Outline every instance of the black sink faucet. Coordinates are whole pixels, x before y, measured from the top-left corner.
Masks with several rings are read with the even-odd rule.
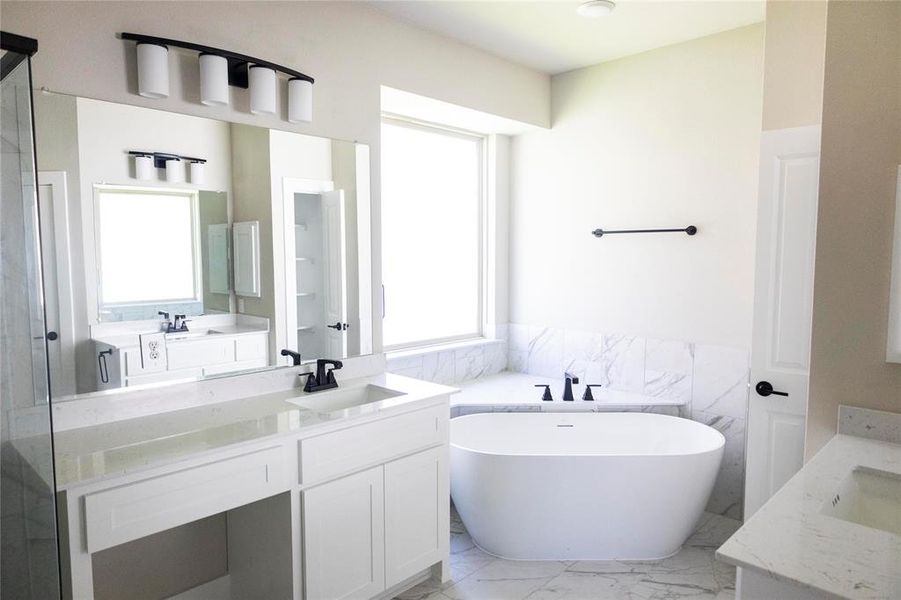
[[[314,392],[338,387],[333,371],[343,368],[343,363],[337,360],[317,359],[316,372],[307,374],[307,380],[303,390],[306,392]],[[327,365],[331,365],[332,369],[327,369]]]
[[[579,384],[579,378],[575,376],[568,372],[565,372],[565,384],[563,397],[563,401],[574,401],[572,389],[572,384]]]
[[[280,353],[282,357],[283,356],[290,356],[293,362],[293,366],[299,366],[301,363],[301,356],[299,352],[296,352],[289,349],[282,349]]]

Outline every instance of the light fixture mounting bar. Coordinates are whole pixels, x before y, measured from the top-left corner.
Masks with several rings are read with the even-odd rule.
[[[207,159],[192,157],[170,153],[147,151],[128,151],[128,154],[132,156],[148,156],[153,158],[155,168],[165,168],[165,164],[166,160],[179,159],[187,162],[206,163]]]
[[[214,54],[225,57],[228,62],[228,79],[229,85],[246,89],[249,85],[248,76],[248,65],[257,65],[266,67],[285,74],[294,79],[298,79],[314,83],[313,78],[299,71],[267,61],[227,50],[184,41],[133,33],[124,32],[120,34],[121,39],[143,43],[164,46],[172,46],[202,53]]]

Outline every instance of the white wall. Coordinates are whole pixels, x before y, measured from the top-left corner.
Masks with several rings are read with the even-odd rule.
[[[829,2],[825,54],[822,144],[817,232],[806,456],[811,458],[837,431],[839,403],[901,413],[901,365],[885,361],[897,169],[901,161],[901,2]]]
[[[751,327],[758,143],[761,123],[763,26],[755,25],[556,76],[552,83],[552,130],[514,137],[513,152],[511,239],[511,322],[748,347]],[[618,229],[690,226],[697,225],[701,233],[691,238],[683,234],[640,235],[594,238],[590,233],[594,228]]]
[[[379,158],[380,85],[386,85],[544,127],[549,120],[549,77],[452,40],[397,21],[360,2],[182,2],[175,6],[149,2],[3,2],[0,7],[3,30],[38,38],[41,47],[34,60],[34,84],[63,92],[366,143],[372,147],[373,261],[373,306],[381,306]],[[185,54],[171,61],[171,98],[153,101],[137,96],[134,47],[114,37],[121,31],[134,31],[218,46],[295,67],[316,77],[313,124],[290,125],[281,117],[259,117],[249,114],[247,92],[233,91],[232,107],[212,108],[200,105],[196,54]],[[381,323],[374,321],[375,349],[381,349]]]

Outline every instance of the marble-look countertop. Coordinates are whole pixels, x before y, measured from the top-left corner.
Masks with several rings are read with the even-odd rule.
[[[461,392],[452,399],[452,406],[474,406],[478,405],[511,406],[535,405],[559,409],[584,410],[588,407],[622,408],[638,406],[680,406],[685,404],[684,400],[650,396],[600,387],[592,388],[594,402],[586,402],[581,399],[585,384],[594,382],[581,381],[573,386],[574,401],[562,401],[564,385],[564,378],[551,378],[507,371],[497,374],[458,384]],[[534,387],[538,385],[550,385],[554,401],[550,402],[542,401],[543,389]]]
[[[828,596],[855,599],[876,599],[901,598],[901,536],[822,514],[821,508],[832,501],[842,482],[855,467],[862,466],[901,475],[901,445],[844,435],[837,435],[735,533],[717,552],[717,558],[737,566],[761,571],[778,580],[801,586]]]
[[[454,388],[390,374],[384,374],[340,382],[339,391],[372,384],[403,393],[402,395],[350,408],[327,412],[306,409],[287,401],[307,396],[316,397],[327,392],[308,394],[297,388],[198,407],[171,411],[120,421],[54,433],[57,488],[61,490],[73,486],[115,477],[185,459],[199,453],[271,437],[302,432],[313,433],[316,427],[334,426],[337,422],[410,408],[412,404],[458,391]]]
[[[264,333],[269,331],[267,326],[239,324],[233,324],[213,327],[192,329],[187,332],[174,332],[166,334],[166,344],[174,344],[191,341],[200,341],[210,339],[215,339],[220,336],[237,336]],[[122,349],[140,347],[140,334],[134,333],[125,333],[112,335],[108,334],[95,337],[94,341],[116,348]],[[151,331],[146,333],[155,333]]]

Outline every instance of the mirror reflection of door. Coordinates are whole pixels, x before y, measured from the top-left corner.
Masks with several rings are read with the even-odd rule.
[[[325,297],[323,299],[325,318],[325,338],[326,356],[341,358],[347,356],[347,312],[345,208],[344,194],[343,189],[321,194],[322,208],[323,253],[325,260],[323,275]]]
[[[302,192],[294,194],[288,210],[294,216],[290,221],[294,244],[294,269],[286,269],[287,289],[295,291],[294,318],[288,321],[296,324],[298,350],[303,357],[322,357],[343,358],[348,355],[348,303],[346,213],[345,190],[326,190],[313,193]],[[331,182],[320,182],[320,188],[332,187]],[[314,187],[308,183],[307,189]]]
[[[72,275],[70,259],[66,173],[61,171],[43,171],[38,173],[39,197],[41,201],[41,218],[40,222],[45,298],[46,327],[48,332],[48,358],[50,369],[54,375],[53,392],[55,396],[68,396],[76,393],[75,338],[74,312],[72,290]]]

